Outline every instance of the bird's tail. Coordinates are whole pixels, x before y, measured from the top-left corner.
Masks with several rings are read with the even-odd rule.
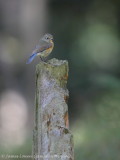
[[[33,60],[37,55],[37,53],[33,53],[29,58],[27,62],[25,63],[27,64],[31,63]]]

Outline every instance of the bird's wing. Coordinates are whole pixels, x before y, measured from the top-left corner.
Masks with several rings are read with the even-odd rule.
[[[52,44],[50,43],[43,43],[45,44],[37,45],[34,51],[32,52],[35,53],[39,53],[45,51],[47,49],[51,48],[52,46]]]

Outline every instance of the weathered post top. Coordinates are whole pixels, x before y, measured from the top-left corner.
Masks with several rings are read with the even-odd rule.
[[[35,115],[35,122],[33,140],[33,155],[36,155],[35,156],[34,160],[42,160],[40,159],[47,160],[73,160],[73,141],[72,136],[69,130],[68,111],[67,101],[69,96],[68,91],[66,87],[68,76],[68,62],[64,60],[58,60],[54,58],[50,60],[46,63],[42,62],[37,65],[36,70],[36,94]]]

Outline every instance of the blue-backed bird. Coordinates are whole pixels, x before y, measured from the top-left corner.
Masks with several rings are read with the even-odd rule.
[[[53,40],[53,36],[50,34],[49,33],[45,34],[39,41],[39,44],[35,46],[37,47],[33,50],[32,55],[31,55],[26,63],[27,64],[31,63],[36,56],[40,56],[40,58],[43,62],[45,58],[52,52],[54,45]]]

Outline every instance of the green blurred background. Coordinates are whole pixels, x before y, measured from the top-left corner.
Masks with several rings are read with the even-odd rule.
[[[120,0],[60,0],[0,0],[0,160],[5,159],[1,156],[5,154],[24,155],[31,155],[32,145],[32,134],[34,114],[35,79],[35,67],[39,60],[40,59],[35,59],[32,64],[26,66],[26,61],[40,38],[46,32],[53,34],[54,38],[55,46],[50,58],[67,59],[69,62],[69,75],[68,88],[70,92],[69,105],[70,128],[73,134],[74,138],[75,160],[120,160]],[[10,158],[11,160],[16,158]]]

